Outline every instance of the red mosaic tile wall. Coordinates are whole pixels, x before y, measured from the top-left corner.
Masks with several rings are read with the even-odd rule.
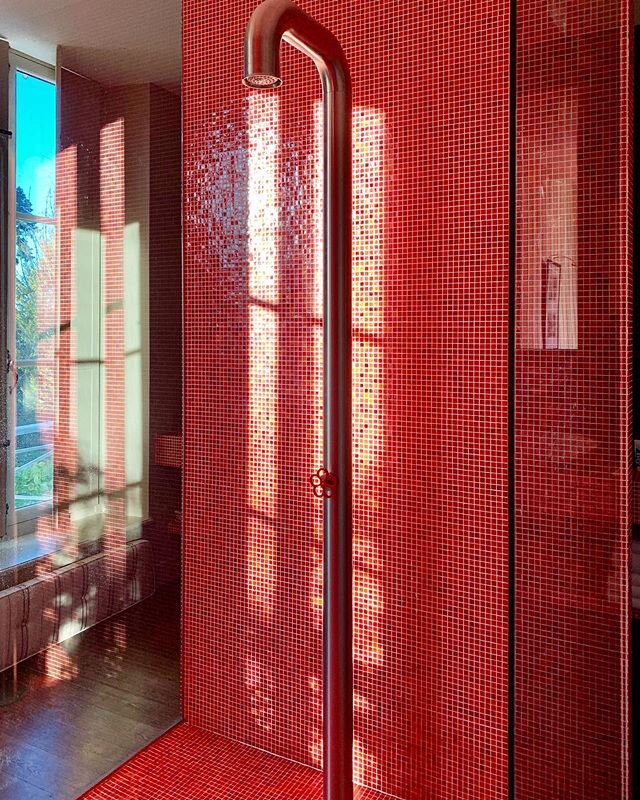
[[[128,222],[127,145],[125,129],[130,123],[126,115],[126,99],[117,91],[105,91],[103,107],[103,117],[100,133],[100,216],[103,323],[103,337],[104,381],[102,391],[104,407],[104,428],[105,450],[102,486],[106,501],[106,514],[104,536],[104,547],[108,552],[121,553],[120,558],[124,557],[123,545],[126,541],[127,509],[125,488],[127,484],[125,457],[125,311],[124,242],[125,226]]]
[[[68,562],[102,550],[106,559],[102,580],[110,585],[110,606],[116,612],[125,605],[127,574],[126,529],[123,492],[124,481],[123,417],[124,413],[124,345],[122,299],[123,273],[122,243],[125,220],[124,123],[109,114],[107,89],[61,66],[57,74],[59,123],[56,186],[58,256],[57,275],[58,334],[55,340],[55,393],[57,402],[54,416],[54,508],[52,517],[38,518],[38,536],[55,539],[57,552],[37,565],[39,575]],[[100,301],[110,312],[104,315],[103,345],[99,357],[104,366],[103,385],[104,465],[84,461],[77,442],[97,433],[80,430],[81,403],[90,401],[87,391],[86,362],[90,355],[81,336],[86,333],[87,315],[78,311],[96,301],[80,293],[89,287],[101,293]],[[86,542],[82,521],[72,520],[72,508],[78,497],[85,497],[98,490],[93,478],[99,470],[107,507],[104,535],[97,542],[93,533]],[[54,678],[76,674],[76,666],[63,647],[50,646],[38,660],[42,670]],[[92,231],[101,237],[101,286],[93,286],[86,276],[93,268],[91,249],[77,246],[80,236],[90,236]],[[81,630],[88,597],[97,593],[88,583],[81,602],[69,612],[69,625]]]
[[[58,527],[65,532],[65,549],[78,556],[78,525],[69,518],[70,506],[78,496],[88,492],[89,474],[100,469],[100,483],[106,504],[105,528],[102,547],[113,555],[112,568],[116,577],[125,569],[122,561],[126,537],[124,439],[124,406],[125,398],[123,241],[128,209],[125,173],[125,130],[122,101],[118,93],[62,67],[59,71],[59,110],[60,126],[57,176],[60,253],[60,293],[61,317],[58,359],[59,410],[56,425],[54,489]],[[78,398],[83,366],[83,343],[79,342],[78,309],[92,300],[80,294],[81,274],[92,266],[82,260],[91,257],[86,248],[80,252],[75,243],[81,232],[97,232],[100,238],[101,286],[97,288],[104,313],[101,351],[103,411],[104,464],[84,463],[76,452],[78,437]]]
[[[78,274],[83,268],[73,244],[79,232],[97,231],[101,241],[103,332],[103,388],[105,459],[100,480],[108,508],[102,548],[114,552],[114,571],[120,575],[127,532],[125,449],[125,397],[124,239],[127,224],[140,231],[142,251],[149,258],[149,284],[141,289],[142,300],[148,291],[148,331],[141,335],[149,339],[148,367],[149,465],[148,483],[149,511],[143,534],[153,543],[159,583],[178,578],[180,552],[179,517],[181,486],[180,469],[154,463],[154,439],[161,435],[181,436],[181,335],[182,313],[181,288],[181,208],[180,97],[157,86],[105,87],[63,68],[59,70],[60,136],[57,176],[60,262],[60,334],[57,354],[59,403],[55,445],[57,530],[68,550],[76,547],[77,533],[69,521],[69,503],[82,491],[87,472],[97,466],[79,463],[76,452],[77,429],[76,386],[78,377],[76,333],[73,326],[76,305],[87,300],[77,297]]]
[[[100,132],[102,112],[103,90],[100,85],[63,68],[58,70],[59,123],[56,180],[56,200],[57,208],[59,333],[56,339],[56,388],[57,410],[54,431],[54,498],[56,535],[63,546],[72,554],[77,547],[70,517],[70,507],[75,495],[80,466],[76,450],[77,434],[77,405],[73,366],[77,357],[72,325],[76,301],[75,292],[76,250],[75,239],[77,230],[100,230]],[[49,520],[39,523],[40,527],[49,524]]]
[[[103,492],[106,509],[104,530],[100,546],[109,556],[109,574],[115,586],[122,582],[126,573],[126,539],[124,421],[125,382],[124,309],[124,233],[127,215],[133,213],[127,204],[125,125],[121,92],[110,90],[63,67],[59,72],[59,108],[60,126],[57,177],[59,213],[61,318],[58,362],[59,407],[54,454],[55,513],[61,545],[70,556],[81,557],[79,543],[82,524],[71,520],[69,511],[76,498],[92,491]],[[103,408],[100,435],[104,441],[104,460],[102,464],[86,463],[77,454],[79,397],[87,401],[86,388],[80,389],[85,352],[84,343],[79,341],[78,309],[92,301],[81,294],[79,287],[90,285],[79,275],[90,268],[88,249],[80,251],[75,244],[79,235],[90,231],[100,235],[101,304],[104,311],[100,358],[103,368],[100,378]],[[100,488],[89,489],[90,475],[100,470]]]
[[[521,800],[617,800],[628,796],[628,686],[630,438],[630,262],[629,251],[629,8],[618,0],[556,4],[533,0],[518,3],[518,209],[516,405],[517,610],[516,653],[516,791]]]
[[[346,50],[354,76],[354,370],[356,770],[360,783],[406,798],[498,800],[507,796],[507,467],[509,3],[505,2],[376,2],[305,0],[301,5],[337,34]],[[256,0],[184,1],[185,427],[184,540],[184,712],[188,723],[311,765],[321,765],[321,573],[320,509],[307,478],[320,464],[321,324],[319,282],[321,204],[318,119],[319,81],[309,60],[283,45],[284,86],[278,91],[251,93],[241,86],[243,33]]]

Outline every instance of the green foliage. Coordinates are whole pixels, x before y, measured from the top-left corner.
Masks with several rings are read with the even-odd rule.
[[[51,497],[53,481],[53,467],[52,458],[48,457],[17,472],[15,478],[15,492],[16,496],[43,497]],[[16,505],[19,508],[32,504],[33,501],[27,500],[17,500]]]
[[[16,231],[16,347],[18,358],[32,358],[36,356],[39,339],[37,308],[38,286],[42,263],[42,246],[39,236],[37,223],[19,219]],[[17,212],[32,213],[32,205],[22,189],[18,186],[16,197]]]
[[[37,359],[39,343],[48,335],[41,328],[38,312],[39,296],[51,278],[54,265],[53,252],[53,242],[49,237],[52,228],[30,221],[18,220],[16,231],[16,271],[15,275],[16,315],[16,353],[18,360]],[[38,397],[43,391],[50,390],[48,372],[31,367],[22,366],[20,370],[20,382],[17,389],[17,423],[22,425],[36,421]],[[15,494],[43,498],[51,495],[53,482],[53,460],[49,457],[15,472]],[[19,186],[16,193],[16,207],[18,212],[29,214],[33,213],[32,203]],[[40,445],[42,440],[38,432],[20,436],[18,443],[18,448]],[[17,456],[18,462],[28,460],[41,451],[20,454],[19,450]],[[16,503],[17,507],[29,506],[33,501],[23,500]]]

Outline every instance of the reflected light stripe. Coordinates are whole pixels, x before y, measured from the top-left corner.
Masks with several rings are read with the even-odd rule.
[[[276,307],[278,302],[277,281],[278,252],[277,229],[279,215],[277,185],[278,151],[278,96],[255,92],[248,97],[249,116],[248,193],[249,273],[248,280],[251,299],[268,304],[271,308],[249,302],[249,404],[248,481],[248,598],[250,605],[267,620],[272,616],[276,576],[275,564],[277,543],[275,531],[269,521],[276,515],[277,477],[274,467],[277,454],[278,411],[277,394],[278,325]]]
[[[322,101],[317,101],[315,108],[315,168],[313,213],[315,253],[313,315],[319,324],[313,324],[309,333],[313,338],[313,375],[315,375],[313,397],[313,443],[310,450],[313,460],[309,472],[313,472],[323,465],[323,368],[324,364],[323,351],[323,288],[324,235],[323,218],[324,161],[323,139],[324,123]],[[322,504],[319,500],[317,511],[314,517],[313,543],[310,555],[310,610],[314,627],[320,632],[322,627],[323,554],[322,549],[323,532],[322,527]],[[316,746],[311,754],[314,759],[319,755]],[[315,759],[314,764],[320,764]]]
[[[384,660],[382,621],[384,606],[381,577],[382,565],[377,543],[380,537],[369,535],[372,521],[380,518],[376,488],[383,460],[383,350],[384,328],[383,299],[385,170],[384,165],[384,115],[373,109],[355,108],[353,118],[353,326],[353,417],[354,454],[353,469],[354,491],[354,663],[370,673],[380,668]],[[316,164],[314,210],[316,248],[314,314],[316,321],[323,320],[323,104],[316,105]],[[315,464],[320,465],[323,459],[323,338],[321,325],[313,324],[311,334],[314,338],[315,411]],[[322,514],[317,514],[310,557],[310,610],[316,629],[322,629]],[[356,780],[374,786],[379,780],[377,759],[357,736],[354,740],[354,766]],[[322,761],[321,713],[316,713],[310,723],[308,751],[313,765],[320,768]],[[357,693],[353,701],[357,720],[376,714],[365,697]],[[317,677],[309,676],[308,685],[314,705],[321,708],[321,686]]]
[[[353,644],[354,669],[373,673],[382,667],[385,655],[382,628],[384,605],[381,558],[378,549],[385,532],[374,528],[381,518],[377,488],[383,463],[383,345],[378,343],[384,341],[383,288],[384,260],[384,115],[374,109],[354,108],[353,129],[353,329],[371,336],[353,336],[353,482],[354,492],[353,595],[354,621]],[[367,750],[367,741],[360,736],[365,719],[367,726],[376,725],[376,708],[370,705],[366,696],[359,695],[355,698],[354,779],[366,785],[377,786],[380,776],[376,755]]]
[[[354,659],[367,669],[379,668],[384,658],[381,625],[383,606],[380,559],[375,538],[368,536],[372,521],[380,518],[376,488],[382,461],[383,437],[383,349],[377,342],[384,338],[383,293],[382,287],[384,247],[383,211],[384,207],[384,177],[383,154],[384,115],[374,109],[358,108],[354,112],[354,142],[353,165],[354,187],[353,222],[353,324],[355,330],[366,332],[371,337],[353,337],[353,399],[354,445],[353,477],[357,514],[354,535]]]

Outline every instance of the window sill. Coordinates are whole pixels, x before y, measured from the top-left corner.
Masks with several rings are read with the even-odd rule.
[[[29,533],[18,537],[0,541],[0,571],[21,566],[55,553],[59,546],[54,536],[43,538],[41,534],[35,533]]]

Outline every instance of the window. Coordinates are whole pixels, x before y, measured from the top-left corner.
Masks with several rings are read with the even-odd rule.
[[[7,341],[9,353],[8,399],[9,451],[7,497],[9,526],[18,525],[21,533],[31,529],[36,518],[51,511],[53,494],[53,446],[54,392],[56,252],[55,201],[56,117],[56,90],[54,69],[12,53],[10,64],[9,113],[13,135],[11,148],[9,184],[9,203],[15,214],[9,260],[9,300]]]
[[[518,319],[518,341],[522,350],[571,351],[578,349],[578,164],[579,132],[577,106],[573,90],[569,87],[548,90],[536,101],[545,120],[543,128],[537,123],[521,133],[523,144],[519,167],[522,200],[518,220],[518,238],[522,271],[520,281]]]

